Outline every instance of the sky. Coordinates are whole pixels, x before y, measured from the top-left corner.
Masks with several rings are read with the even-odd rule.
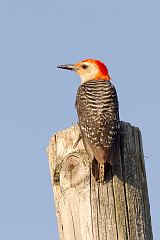
[[[159,92],[160,86],[159,72],[160,68],[160,4],[159,0],[112,1],[104,0],[99,1],[83,0],[79,1],[39,0],[1,0],[0,5],[0,144],[1,148],[0,155],[0,239],[7,240],[45,240],[58,240],[58,233],[46,148],[51,136],[58,131],[70,127],[72,123],[78,122],[74,105],[76,93],[80,80],[74,73],[61,71],[55,67],[60,64],[74,63],[87,58],[94,58],[102,60],[108,67],[113,83],[116,87],[119,99],[121,120],[128,122],[140,128],[142,135],[150,203],[154,240],[158,240],[160,235],[160,223],[159,204],[160,200],[159,171],[160,167],[158,162],[159,158],[160,111],[159,110],[160,96]]]

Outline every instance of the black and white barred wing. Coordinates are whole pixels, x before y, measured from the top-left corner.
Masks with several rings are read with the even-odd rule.
[[[82,134],[83,141],[87,152],[88,152],[91,157],[95,157],[99,163],[109,162],[112,166],[116,160],[119,146],[119,120],[118,105],[118,101],[115,88],[110,82],[101,80],[97,81],[98,80],[92,80],[81,85],[78,90],[77,94],[76,105],[79,121],[79,123]]]

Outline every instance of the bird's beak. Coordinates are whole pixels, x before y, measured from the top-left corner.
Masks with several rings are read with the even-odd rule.
[[[66,65],[61,65],[57,66],[57,68],[66,69],[67,70],[76,71],[76,68],[74,64],[64,64]]]

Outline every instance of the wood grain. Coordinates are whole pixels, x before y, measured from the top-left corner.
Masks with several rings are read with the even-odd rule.
[[[60,131],[51,138],[48,148],[48,154],[51,177],[53,188],[58,223],[59,231],[59,236],[61,240],[153,240],[152,233],[150,211],[144,161],[142,145],[141,134],[138,128],[131,126],[129,123],[121,122],[121,145],[119,157],[116,165],[109,170],[106,175],[106,180],[104,184],[96,182],[94,177],[91,171],[91,167],[88,161],[88,157],[85,150],[81,139],[75,150],[73,147],[79,135],[79,127],[75,125],[68,129]]]

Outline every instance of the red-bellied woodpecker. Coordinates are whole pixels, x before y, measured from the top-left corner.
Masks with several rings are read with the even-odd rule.
[[[57,66],[60,68],[74,71],[80,76],[81,80],[81,84],[78,89],[77,93],[76,102],[76,106],[79,120],[79,124],[81,132],[82,138],[85,148],[90,160],[96,159],[99,164],[99,175],[98,177],[100,182],[103,182],[105,177],[104,174],[104,165],[107,161],[112,167],[116,161],[118,157],[119,149],[119,130],[120,126],[119,119],[119,111],[118,100],[115,88],[110,81],[110,78],[107,67],[103,63],[98,60],[91,59],[87,59],[73,65],[71,64]]]

